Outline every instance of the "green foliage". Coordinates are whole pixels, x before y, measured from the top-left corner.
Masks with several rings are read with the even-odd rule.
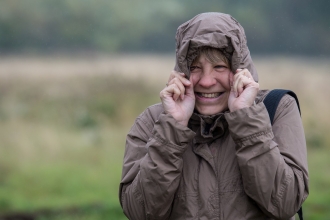
[[[330,213],[330,196],[329,198],[330,193],[329,186],[330,182],[329,171],[330,163],[329,156],[329,150],[325,148],[321,149],[317,148],[316,150],[312,145],[308,152],[309,171],[310,177],[310,194],[303,206],[305,218],[308,219],[318,219],[316,220],[322,219],[324,220],[329,219]]]
[[[56,80],[28,80],[14,77],[0,82],[0,87],[5,88],[9,83],[8,91],[3,93],[0,103],[0,112],[7,116],[4,120],[0,120],[0,147],[2,154],[0,154],[0,219],[2,214],[19,212],[38,217],[37,219],[125,219],[118,201],[118,190],[121,173],[121,167],[125,142],[125,136],[133,120],[145,107],[158,101],[158,92],[153,87],[147,86],[137,80],[127,80],[116,76],[98,75],[90,78],[77,76],[70,79]]]
[[[86,128],[89,127],[94,127],[98,124],[97,123],[93,116],[87,111],[85,110],[81,110],[83,111],[78,112],[76,119],[76,123],[78,127]]]
[[[66,74],[33,75],[5,73],[0,73],[0,218],[5,215],[22,214],[36,217],[36,219],[94,219],[126,219],[122,212],[118,198],[118,190],[121,173],[126,134],[136,117],[149,105],[159,102],[159,85],[165,86],[157,75],[157,82],[141,77],[137,78],[122,76],[113,72],[109,74],[98,73],[77,75],[69,73],[69,66]],[[327,84],[325,74],[312,76],[308,72],[306,80],[311,86],[314,82],[317,89],[309,91],[310,87],[297,87],[302,110],[308,146],[308,158],[310,178],[310,194],[303,206],[305,219],[328,219],[330,215],[330,193],[329,156],[328,121],[329,103],[325,102],[318,89]],[[287,68],[291,71],[297,64],[290,60]],[[328,87],[324,87],[323,95],[327,96]],[[145,70],[145,66],[139,62],[139,68]],[[290,77],[285,82],[297,82]],[[127,58],[127,64],[132,64],[132,59]],[[155,68],[159,69],[158,62],[154,62]],[[308,104],[309,96],[314,102]],[[263,62],[273,62],[274,58]],[[23,65],[23,73],[28,69]],[[312,81],[320,76],[320,81]],[[263,77],[263,83],[268,81]],[[260,66],[266,65],[260,62]]]
[[[330,33],[329,26],[330,17],[328,12],[330,5],[329,1],[321,0],[316,2],[308,1],[299,2],[282,0],[276,1],[234,1],[230,0],[220,1],[213,0],[197,1],[177,1],[173,0],[163,1],[141,0],[137,1],[129,0],[124,1],[114,0],[110,1],[104,0],[87,1],[71,0],[44,1],[40,0],[21,1],[16,0],[2,0],[0,4],[0,44],[1,52],[27,52],[31,53],[64,50],[70,52],[76,50],[94,50],[110,52],[123,51],[174,51],[174,38],[177,26],[199,13],[211,11],[216,11],[231,14],[241,22],[246,32],[250,48],[253,52],[272,53],[301,53],[306,55],[315,54],[329,54],[330,48],[328,37]]]
[[[306,135],[306,140],[307,146],[310,146],[312,148],[319,148],[324,147],[326,146],[326,142],[324,137],[321,134],[317,133],[309,133],[307,134]]]
[[[312,149],[327,148],[327,143],[326,136],[324,136],[323,132],[324,128],[322,127],[325,125],[318,124],[318,122],[313,119],[310,119],[307,124],[308,128],[308,132],[305,134],[306,138],[306,143],[309,148]]]

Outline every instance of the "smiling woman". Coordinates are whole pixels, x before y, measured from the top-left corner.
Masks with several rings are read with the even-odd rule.
[[[167,86],[160,93],[161,103],[151,106],[138,117],[127,136],[120,192],[120,201],[125,214],[130,219],[220,219],[271,219],[292,219],[308,195],[308,178],[305,137],[299,112],[295,100],[287,94],[280,100],[272,125],[266,108],[263,102],[269,91],[259,91],[258,75],[249,52],[243,27],[230,15],[219,13],[202,13],[178,27],[176,38],[176,65],[170,76]]]
[[[200,113],[204,115],[213,115],[222,111],[228,108],[228,99],[230,92],[230,74],[232,74],[229,63],[228,59],[218,50],[214,48],[208,47],[202,47],[197,51],[197,56],[193,62],[190,68],[190,72],[194,88],[195,98],[195,109]]]

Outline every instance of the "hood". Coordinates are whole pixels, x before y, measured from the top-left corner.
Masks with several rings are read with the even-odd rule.
[[[197,54],[196,52],[199,47],[204,46],[208,46],[221,49],[230,62],[232,71],[234,72],[238,69],[247,68],[251,73],[255,81],[258,81],[258,75],[253,63],[247,44],[245,33],[243,28],[236,19],[227,14],[212,12],[208,13],[203,13],[196,16],[178,27],[176,35],[176,64],[174,70],[185,73],[188,78],[190,77],[190,66]]]

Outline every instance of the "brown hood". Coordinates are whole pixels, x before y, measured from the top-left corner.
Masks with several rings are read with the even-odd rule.
[[[244,30],[242,26],[234,18],[227,14],[212,12],[210,13],[203,13],[196,16],[178,27],[176,35],[176,61],[175,70],[184,73],[189,77],[190,75],[189,67],[196,56],[197,49],[202,46],[208,46],[221,49],[226,56],[230,58],[231,68],[234,72],[240,68],[247,68],[251,73],[255,81],[258,81],[258,75],[250,55]]]

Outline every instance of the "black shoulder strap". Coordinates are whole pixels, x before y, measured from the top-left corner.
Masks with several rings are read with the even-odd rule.
[[[295,98],[298,108],[301,115],[300,107],[298,99],[296,95],[293,91],[281,89],[275,89],[271,91],[267,94],[267,95],[263,102],[264,102],[265,105],[269,114],[270,120],[273,125],[273,122],[276,110],[279,103],[282,97],[286,94],[288,94]]]
[[[295,98],[300,114],[301,114],[299,102],[297,97],[295,93],[289,90],[279,89],[274,89],[268,93],[266,97],[263,101],[269,114],[271,124],[273,124],[274,117],[279,103],[282,97],[286,94],[288,94]],[[300,219],[301,220],[303,220],[302,206],[297,212]]]
[[[302,220],[303,220],[303,216],[302,207],[300,207],[300,208],[297,213],[298,213],[299,219]]]

